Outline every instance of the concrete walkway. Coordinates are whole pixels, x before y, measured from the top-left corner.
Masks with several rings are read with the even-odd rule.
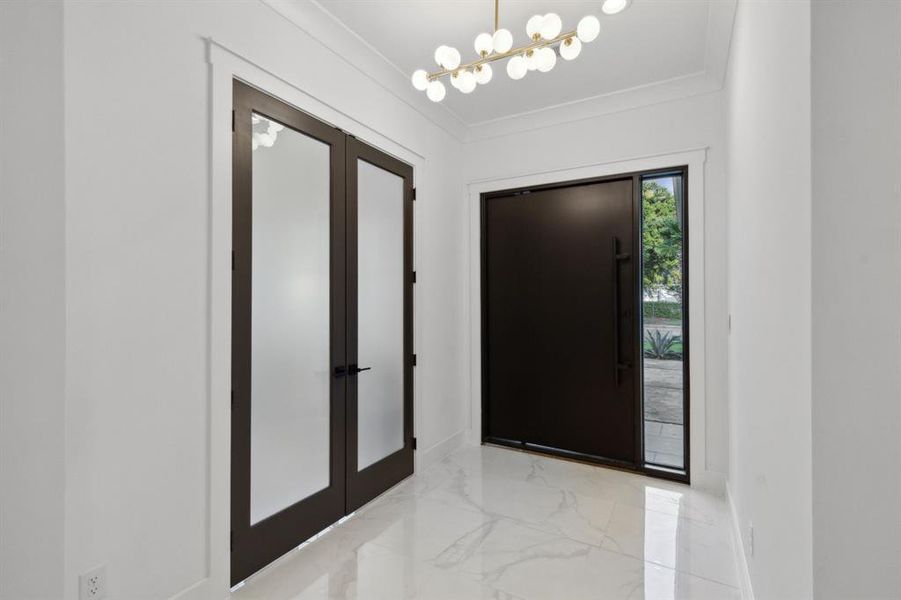
[[[651,463],[679,468],[684,468],[683,459],[683,361],[650,359],[644,358],[645,394],[644,413],[645,423],[645,460]]]
[[[683,361],[654,359],[644,358],[645,420],[682,425],[683,421]]]

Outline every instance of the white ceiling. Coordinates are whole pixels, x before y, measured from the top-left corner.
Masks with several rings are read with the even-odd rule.
[[[601,1],[521,0],[500,0],[500,24],[513,32],[516,45],[526,43],[525,23],[532,14],[555,11],[563,18],[564,30],[573,29],[582,16],[593,13],[601,19],[602,33],[593,43],[584,45],[580,56],[574,61],[560,61],[551,73],[531,72],[521,81],[510,80],[505,71],[505,60],[495,63],[493,81],[466,96],[448,85],[448,95],[441,104],[467,126],[652,85],[700,74],[710,70],[710,63],[725,64],[725,56],[711,56],[711,52],[726,54],[731,33],[731,19],[717,18],[725,0],[634,0],[630,8],[617,15],[607,16],[600,12]],[[478,33],[493,29],[494,2],[490,0],[318,0],[318,4],[407,76],[419,67],[434,70],[433,51],[440,44],[452,45],[460,49],[464,62],[475,58],[473,40]]]

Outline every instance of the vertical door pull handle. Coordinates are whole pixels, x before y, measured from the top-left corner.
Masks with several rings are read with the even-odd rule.
[[[620,313],[619,302],[620,298],[619,279],[619,263],[631,259],[630,253],[619,253],[619,241],[617,237],[613,235],[612,240],[612,276],[613,280],[612,284],[613,296],[613,363],[614,381],[616,386],[620,385],[620,371],[631,367],[629,361],[620,361]]]

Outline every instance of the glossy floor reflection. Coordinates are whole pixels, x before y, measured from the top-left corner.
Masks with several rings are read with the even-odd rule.
[[[643,598],[739,599],[728,512],[723,499],[680,485],[607,469],[510,450],[485,446],[465,448],[409,479],[323,535],[248,580],[232,597],[240,599],[420,599],[433,600],[497,599],[504,600]]]

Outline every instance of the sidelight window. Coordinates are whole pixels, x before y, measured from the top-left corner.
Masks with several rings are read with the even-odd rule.
[[[687,379],[687,333],[685,325],[685,229],[684,174],[677,172],[644,176],[641,183],[642,305],[642,362],[645,460],[647,464],[682,471],[686,466],[686,439],[685,390]]]

